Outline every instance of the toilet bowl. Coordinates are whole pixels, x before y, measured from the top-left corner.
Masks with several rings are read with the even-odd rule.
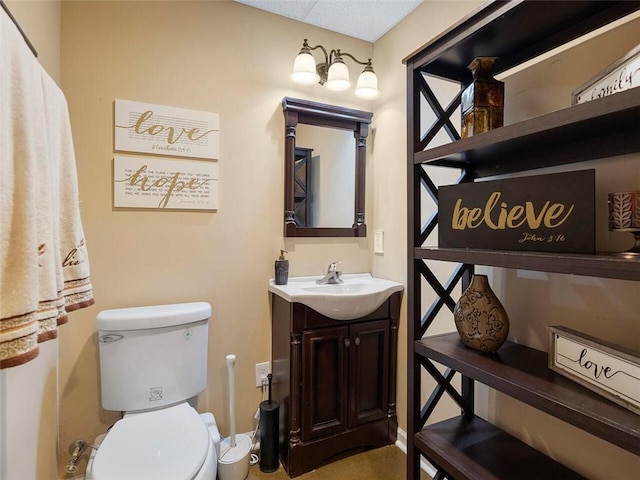
[[[216,479],[217,461],[220,445],[220,435],[212,414],[199,414],[186,402],[171,407],[144,413],[128,413],[111,428],[108,433],[98,440],[99,446],[92,454],[88,464],[85,480],[138,480],[143,479],[166,480],[212,480]]]
[[[105,409],[125,412],[124,416],[95,441],[100,444],[92,453],[86,471],[85,480],[215,480],[220,446],[220,436],[212,413],[199,414],[187,401],[206,388],[208,325],[211,309],[207,302],[193,303],[108,310],[98,313],[97,320],[100,360],[102,405]]]

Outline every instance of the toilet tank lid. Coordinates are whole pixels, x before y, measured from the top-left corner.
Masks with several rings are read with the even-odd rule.
[[[99,312],[96,318],[97,329],[103,331],[111,331],[134,330],[166,327],[186,324],[208,319],[211,315],[211,305],[206,302],[194,302],[177,304],[148,306],[106,310]]]

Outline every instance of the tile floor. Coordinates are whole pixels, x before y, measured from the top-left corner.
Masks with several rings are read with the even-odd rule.
[[[406,456],[398,447],[392,445],[358,453],[322,466],[298,477],[294,480],[406,480]],[[258,465],[250,466],[250,471],[246,480],[288,480],[288,476],[282,466],[274,473],[262,473]],[[429,479],[427,475],[423,474],[422,478]]]

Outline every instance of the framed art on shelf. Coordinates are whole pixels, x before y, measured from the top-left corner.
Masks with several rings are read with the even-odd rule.
[[[572,105],[579,104],[587,102],[633,88],[640,86],[640,45],[638,45],[622,58],[611,65],[574,91],[572,94]]]
[[[640,415],[640,353],[636,352],[598,339],[564,327],[552,326],[550,331],[549,368],[564,376]]]

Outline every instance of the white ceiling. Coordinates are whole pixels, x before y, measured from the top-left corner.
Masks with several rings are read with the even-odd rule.
[[[374,42],[423,2],[423,0],[234,0],[240,3],[323,28],[370,42]]]

